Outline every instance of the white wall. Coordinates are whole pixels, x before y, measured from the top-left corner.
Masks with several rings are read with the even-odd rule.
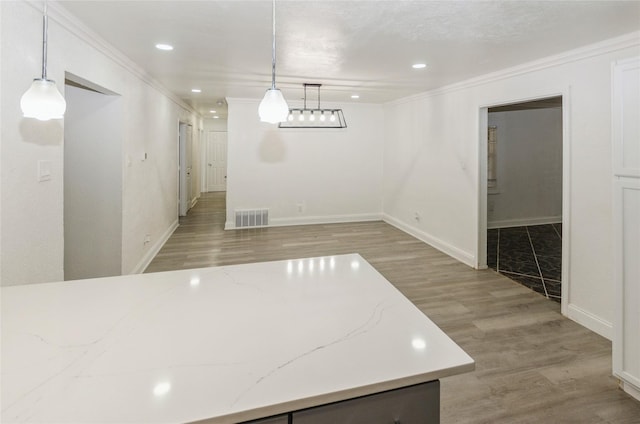
[[[2,94],[3,86],[3,56],[4,56],[0,51],[0,110],[4,109],[4,103],[1,99],[3,98]],[[2,229],[2,206],[1,183],[0,185],[0,250],[2,245],[1,241],[3,236]],[[3,18],[2,7],[0,7],[0,46],[4,45],[2,26]],[[1,111],[0,113],[0,144],[3,139],[3,119]],[[0,146],[0,175],[2,175],[2,149]],[[2,260],[0,254],[0,286],[2,281]],[[4,50],[2,46],[2,50]]]
[[[21,118],[19,102],[22,95],[28,88],[32,79],[40,76],[41,18],[35,9],[18,2],[0,2],[2,42],[0,53],[2,57],[2,88],[1,105],[2,125],[0,143],[2,165],[0,178],[2,205],[2,238],[0,248],[2,267],[1,283],[5,285],[25,282],[62,280],[63,240],[62,211],[62,147],[63,127],[60,121],[38,123]],[[37,160],[51,160],[52,181],[37,182]],[[58,81],[64,80],[64,74],[53,62],[49,69],[50,77]],[[53,41],[57,29],[51,28],[51,44],[59,47],[59,41]]]
[[[564,94],[565,115],[570,119],[566,127],[568,156],[568,209],[565,214],[563,230],[570,240],[567,269],[563,283],[568,285],[565,311],[569,316],[601,334],[610,337],[613,311],[611,137],[611,61],[639,55],[640,49],[640,35],[635,33],[630,35],[555,57],[388,104],[385,109],[384,192],[384,210],[386,219],[473,266],[478,265],[479,251],[480,160],[487,160],[480,156],[480,109],[484,107]],[[420,213],[420,221],[414,219],[414,212]]]
[[[123,273],[141,271],[177,224],[177,137],[179,119],[201,127],[198,117],[160,87],[141,70],[52,3],[49,7],[49,26],[48,73],[57,83],[60,90],[64,89],[65,71],[121,94],[125,119],[123,129],[123,164],[122,233]],[[63,121],[45,123],[23,118],[19,106],[20,97],[41,70],[42,16],[39,3],[1,2],[2,107],[1,160],[2,235],[0,253],[2,266],[1,285],[8,285],[63,280]],[[39,183],[36,177],[37,160],[51,160],[53,180]],[[143,242],[147,234],[151,239],[150,243]]]
[[[489,112],[489,125],[497,127],[497,190],[488,196],[487,216],[489,228],[560,222],[562,217],[562,108],[546,108],[497,112]]]
[[[103,94],[69,85],[64,87],[67,106],[65,116],[64,143],[64,280],[120,275],[122,262],[122,130],[124,118],[120,96]]]
[[[228,147],[227,228],[234,228],[233,214],[235,209],[270,208],[270,225],[288,225],[380,219],[382,210],[381,196],[383,129],[383,107],[379,105],[356,104],[329,105],[333,107],[342,107],[349,127],[343,130],[311,129],[278,129],[276,125],[261,123],[257,116],[259,100],[227,99],[229,104],[228,123]]]

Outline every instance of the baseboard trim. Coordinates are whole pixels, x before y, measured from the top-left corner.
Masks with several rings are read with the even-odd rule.
[[[488,222],[487,227],[488,229],[507,228],[512,227],[529,226],[560,223],[562,222],[562,215],[558,216],[554,216],[534,218],[513,219]]]
[[[637,400],[640,401],[640,389],[639,389],[632,384],[622,379],[619,380],[619,385],[622,390]]]
[[[171,225],[152,247],[148,251],[137,265],[129,274],[139,274],[144,272],[151,262],[174,232],[178,226],[178,220],[175,220]]]
[[[383,220],[387,223],[422,241],[461,262],[473,268],[476,268],[476,259],[474,255],[468,252],[466,252],[448,243],[423,231],[409,225],[401,221],[386,214],[383,214]]]
[[[613,336],[613,327],[612,323],[608,322],[573,304],[568,304],[568,317],[579,324],[609,340],[612,340]]]
[[[270,219],[268,227],[294,226],[305,225],[332,224],[337,223],[362,222],[379,221],[383,219],[381,213],[373,213],[371,214],[361,214],[341,215],[319,216],[292,217],[282,218],[276,218]],[[233,230],[237,229],[234,221],[226,221],[225,226],[225,230]]]

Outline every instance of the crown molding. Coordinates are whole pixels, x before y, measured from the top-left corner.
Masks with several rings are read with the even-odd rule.
[[[386,105],[398,105],[428,98],[474,87],[553,67],[563,65],[601,55],[632,47],[640,47],[640,30],[628,34],[571,50],[562,53],[501,70],[462,81],[386,103]]]
[[[180,107],[201,117],[198,111],[186,103],[149,74],[145,69],[136,63],[101,37],[77,18],[69,12],[58,1],[50,0],[47,3],[47,14],[50,20],[54,21],[60,25],[66,30],[91,46],[111,60],[142,81],[168,98]],[[43,9],[43,1],[25,0],[25,3],[42,13]]]
[[[261,100],[261,98],[253,98],[231,97],[225,97],[225,101],[226,101],[228,105],[233,103],[234,104],[250,104],[259,103]]]

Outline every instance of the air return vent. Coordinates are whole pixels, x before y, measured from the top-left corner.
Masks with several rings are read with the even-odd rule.
[[[268,209],[256,209],[252,210],[235,210],[235,228],[242,228],[261,227],[268,226]]]

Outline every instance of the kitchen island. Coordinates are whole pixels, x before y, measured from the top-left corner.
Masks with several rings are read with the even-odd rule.
[[[2,288],[1,422],[132,423],[190,422],[235,423],[256,420],[261,423],[291,423],[352,422],[439,422],[439,379],[475,369],[472,359],[358,254],[344,255],[9,287]]]

